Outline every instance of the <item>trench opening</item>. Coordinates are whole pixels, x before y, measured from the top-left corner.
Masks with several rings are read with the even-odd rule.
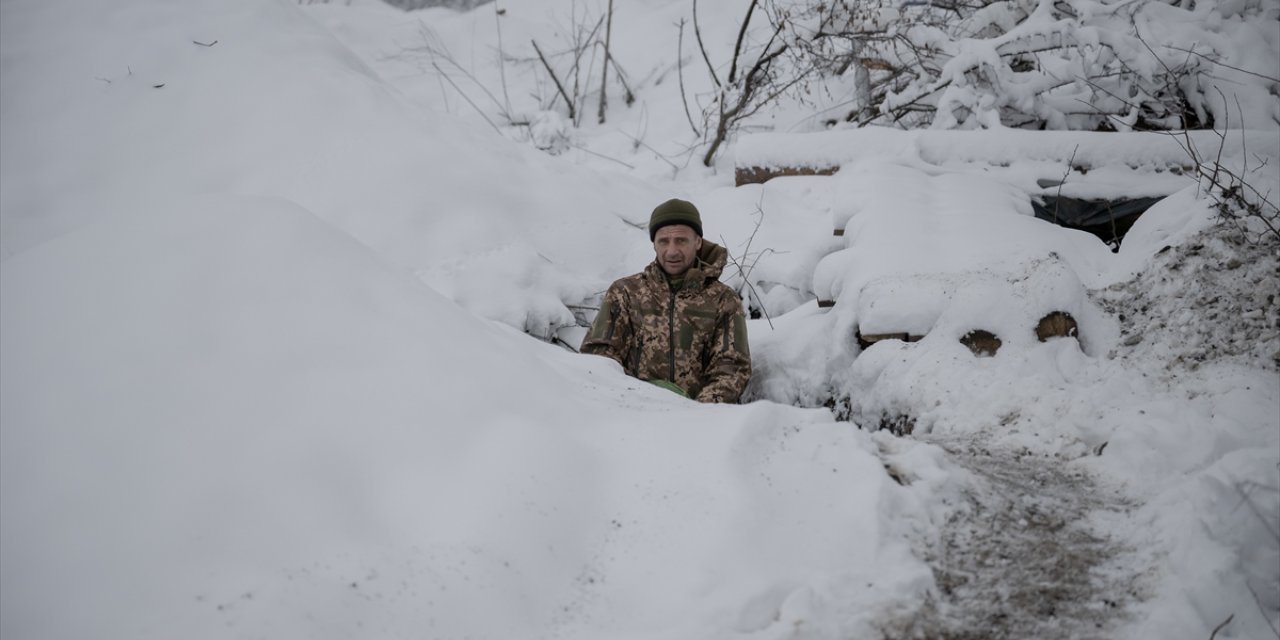
[[[1085,231],[1098,237],[1114,252],[1118,252],[1124,237],[1136,221],[1152,206],[1162,200],[1164,196],[1127,199],[1086,199],[1058,196],[1042,196],[1032,199],[1031,204],[1037,218],[1064,227]]]

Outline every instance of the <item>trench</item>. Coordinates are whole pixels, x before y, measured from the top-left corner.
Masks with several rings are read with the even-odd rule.
[[[1007,640],[1037,639],[1110,640],[1125,619],[1129,606],[1141,598],[1144,577],[1133,572],[1129,557],[1133,550],[1104,532],[1102,522],[1122,519],[1133,505],[1118,489],[1104,487],[1094,478],[1057,457],[990,443],[980,437],[923,435],[915,439],[941,447],[952,461],[972,473],[976,481],[964,491],[965,504],[954,513],[934,541],[916,550],[932,569],[938,590],[915,613],[884,631],[887,640]]]

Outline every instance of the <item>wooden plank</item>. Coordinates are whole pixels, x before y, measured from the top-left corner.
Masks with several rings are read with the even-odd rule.
[[[839,170],[839,166],[829,167],[766,167],[753,166],[749,167],[736,167],[735,172],[735,186],[741,186],[747,184],[761,184],[775,177],[794,176],[830,176]]]

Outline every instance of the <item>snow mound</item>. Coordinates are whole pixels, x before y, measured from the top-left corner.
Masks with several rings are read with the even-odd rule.
[[[933,581],[900,536],[940,518],[922,490],[889,480],[871,437],[818,412],[767,404],[728,408],[702,406],[624,376],[610,360],[570,354],[473,316],[293,202],[242,196],[204,196],[98,221],[5,260],[0,286],[0,478],[4,637],[222,637],[226,632],[291,637],[428,634],[497,638],[530,633],[589,639],[608,633],[648,637],[704,637],[753,632],[773,637],[810,627],[818,637],[842,637],[872,629],[886,606],[910,607]],[[935,478],[945,475],[936,458],[901,461],[902,473]]]
[[[12,256],[86,223],[169,196],[227,193],[281,197],[300,204],[476,312],[542,336],[576,321],[564,304],[574,304],[605,288],[609,277],[624,270],[617,257],[645,237],[630,225],[664,196],[630,179],[546,161],[543,156],[449,115],[422,113],[292,2],[239,0],[217,4],[139,0],[126,6],[104,5],[69,11],[42,2],[8,2],[4,8],[3,145],[0,199],[0,257]]]
[[[1202,157],[1216,156],[1220,148],[1224,157],[1237,157],[1251,150],[1272,153],[1280,146],[1280,133],[1270,129],[1229,132],[1226,136],[1214,131],[1189,131],[1184,134],[1127,132],[1037,131],[1014,129],[971,131],[906,130],[874,127],[848,130],[805,133],[763,133],[741,136],[734,149],[735,167],[840,167],[866,160],[921,164],[952,168],[966,164],[980,164],[990,167],[1019,169],[1046,164],[1058,167],[1056,175],[1049,173],[1043,176],[1061,178],[1068,163],[1091,170],[1104,167],[1125,167],[1151,170],[1185,167],[1190,163],[1187,150],[1188,143]]]

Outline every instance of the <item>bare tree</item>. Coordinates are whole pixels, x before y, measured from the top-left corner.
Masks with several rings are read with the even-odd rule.
[[[711,166],[720,147],[743,122],[805,80],[812,68],[790,68],[785,74],[778,69],[781,58],[790,45],[780,37],[788,23],[785,16],[776,16],[773,21],[772,31],[765,44],[748,52],[747,35],[760,0],[752,0],[739,28],[730,62],[730,70],[724,82],[720,81],[710,60],[697,25],[696,1],[693,5],[695,32],[698,36],[698,43],[716,89],[712,102],[704,112],[704,117],[713,133],[708,147],[703,156],[703,165]]]
[[[1266,69],[1246,69],[1257,61],[1234,62],[1205,44],[1184,45],[1177,35],[1155,32],[1151,21],[1137,19],[1147,6],[1168,6],[1151,0],[1099,4],[1077,0],[955,0],[899,3],[895,0],[771,0],[786,5],[792,18],[784,39],[790,44],[796,68],[814,67],[825,82],[852,73],[855,90],[844,117],[828,119],[828,124],[883,124],[904,127],[966,128],[995,126],[1089,130],[1168,130],[1218,127],[1229,112],[1212,97],[1213,87],[1252,91],[1260,103],[1275,99]],[[1213,10],[1247,21],[1263,9],[1250,5],[1225,5]]]

